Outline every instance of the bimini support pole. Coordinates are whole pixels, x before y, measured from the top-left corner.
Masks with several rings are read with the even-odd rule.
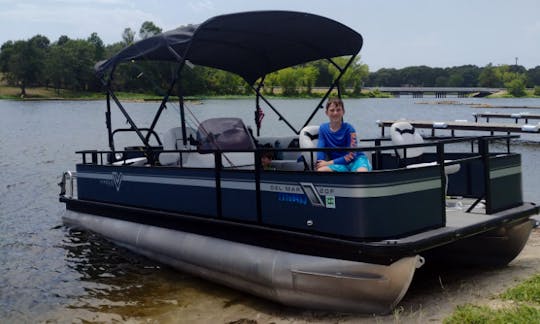
[[[179,72],[182,67],[183,63],[183,61],[180,66],[177,67],[171,80],[171,84],[162,100],[159,108],[152,122],[148,132],[146,136],[146,140],[149,141],[150,136],[152,133],[164,109],[167,109],[166,104],[179,78]]]
[[[282,121],[286,123],[286,124],[295,134],[299,134],[299,130],[298,132],[284,117],[260,92],[257,88],[252,85],[251,84],[252,89],[257,93],[257,98],[259,98],[263,100],[278,116],[280,121]]]
[[[178,84],[179,94],[178,92],[179,100],[180,114],[181,120],[181,124],[183,143],[184,146],[187,145],[187,133],[185,119],[185,110],[183,92],[182,93],[181,81]],[[175,82],[180,79],[180,75],[183,69],[186,64],[186,56],[189,51],[191,47],[191,41],[184,51],[183,55],[181,55],[175,51],[172,47],[168,47],[169,51],[173,54],[179,63],[177,70],[175,72]],[[191,63],[188,62],[189,67]]]
[[[341,92],[340,94],[339,84],[340,80],[357,55],[353,55],[344,67],[342,68],[338,65],[332,60],[330,59],[327,60],[336,67],[340,73],[336,79],[334,81],[321,100],[302,127],[302,128],[308,125],[311,121],[319,109],[323,107],[323,102],[328,98],[330,94],[337,85],[338,87],[338,95],[341,99]]]
[[[112,142],[112,135],[110,126],[110,99],[112,99],[125,117],[127,121],[130,125],[132,130],[134,130],[145,146],[145,147],[149,148],[150,147],[145,137],[132,119],[127,112],[119,100],[114,93],[111,87],[111,83],[115,69],[113,68],[109,75],[109,79],[107,82],[102,76],[101,81],[105,84],[107,93],[107,104],[108,110],[107,114],[108,119],[108,123],[107,127],[109,128],[110,146]],[[114,142],[111,147],[114,152]]]
[[[178,85],[179,91],[179,95],[178,93],[179,101],[180,115],[181,123],[181,127],[183,143],[184,146],[187,146],[188,143],[186,126],[185,117],[185,113],[184,98],[181,86],[181,85],[180,81]]]
[[[146,147],[149,147],[148,142],[143,135],[139,129],[129,115],[121,103],[112,90],[111,85],[115,68],[112,68],[107,82],[102,75],[101,80],[106,88],[107,105],[106,120],[109,136],[109,145],[112,151],[114,151],[114,142],[112,134],[112,128],[110,106],[110,100],[112,99],[125,117],[127,121]]]
[[[255,108],[254,118],[257,129],[257,137],[261,136],[260,135],[260,130],[262,122],[262,118],[264,117],[264,113],[263,113],[261,108],[260,107],[260,96],[261,98],[260,90],[264,83],[265,76],[264,76],[256,88],[256,110]]]
[[[109,147],[111,151],[115,151],[114,141],[112,133],[111,109],[110,96],[109,91],[107,91],[106,96],[106,103],[107,109],[105,114],[106,116],[106,125],[108,133],[108,137]]]

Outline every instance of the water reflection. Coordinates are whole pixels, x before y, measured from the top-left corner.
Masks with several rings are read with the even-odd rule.
[[[146,314],[150,308],[159,305],[168,304],[177,305],[178,301],[175,296],[169,300],[165,297],[168,291],[172,293],[171,286],[181,287],[183,283],[189,276],[161,266],[150,260],[132,253],[92,233],[68,229],[61,246],[66,250],[65,260],[68,267],[76,271],[80,275],[79,282],[85,292],[66,307],[73,310],[86,310],[96,314],[103,313],[120,315],[124,319],[128,316],[134,316]]]
[[[211,307],[212,311],[210,317],[219,316],[221,310],[237,304],[244,305],[256,302],[273,307],[272,303],[259,300],[243,293],[196,278],[135,254],[104,239],[94,233],[65,228],[66,232],[61,247],[66,250],[65,259],[67,267],[77,274],[79,278],[72,278],[82,286],[79,294],[66,300],[67,304],[60,310],[48,315],[48,319],[75,318],[81,321],[142,321],[155,320],[169,322],[176,322],[173,318],[166,317],[175,314],[187,318],[201,316],[200,308]]]

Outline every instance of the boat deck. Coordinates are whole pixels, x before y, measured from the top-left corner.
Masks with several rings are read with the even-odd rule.
[[[415,245],[426,240],[435,240],[440,239],[443,241],[453,241],[482,232],[497,228],[506,223],[511,223],[515,220],[521,221],[521,218],[514,217],[516,213],[519,214],[531,207],[527,205],[520,206],[513,210],[513,214],[505,211],[490,215],[485,214],[485,208],[483,203],[478,203],[470,212],[466,212],[476,200],[468,198],[447,199],[446,216],[446,226],[439,228],[426,231],[398,239],[385,240],[380,243],[390,244],[407,245],[411,244]]]

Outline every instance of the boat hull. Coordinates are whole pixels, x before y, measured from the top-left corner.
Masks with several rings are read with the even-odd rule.
[[[504,266],[517,257],[524,247],[527,242],[531,232],[537,221],[530,219],[522,219],[499,227],[495,229],[454,242],[422,253],[428,263],[432,263],[457,266],[492,267],[497,267]]]
[[[287,305],[300,307],[338,311],[382,314],[390,312],[404,296],[412,280],[415,270],[423,264],[423,258],[417,255],[404,257],[388,265],[384,265],[307,255],[260,247],[182,231],[164,228],[105,217],[78,213],[68,211],[63,218],[64,223],[70,226],[93,231],[135,252],[194,275]]]

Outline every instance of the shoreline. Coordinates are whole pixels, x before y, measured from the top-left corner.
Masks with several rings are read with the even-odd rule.
[[[79,92],[67,90],[62,90],[59,92],[50,88],[39,87],[26,89],[27,94],[25,98],[20,96],[20,88],[10,86],[0,85],[0,100],[31,101],[64,101],[62,100],[80,101],[103,100],[106,95],[102,92]],[[121,100],[140,102],[153,101],[161,101],[163,97],[152,94],[136,93],[119,92],[115,94]],[[202,100],[217,99],[221,100],[232,99],[250,99],[254,97],[254,94],[244,95],[212,95],[196,95],[186,96],[184,100]],[[361,95],[343,94],[343,98],[347,99],[382,98],[394,99],[395,98],[387,93],[380,93],[376,91],[370,91],[362,90]],[[277,94],[272,95],[263,93],[267,98],[276,99],[321,99],[324,94],[315,92],[311,94],[300,94],[292,96],[284,96]],[[498,98],[511,99],[540,98],[530,93],[523,97],[513,97],[506,94],[496,94],[485,97],[487,99],[500,99]],[[438,104],[463,104],[454,100],[443,100],[432,102]],[[422,103],[431,103],[429,102],[419,102]]]

